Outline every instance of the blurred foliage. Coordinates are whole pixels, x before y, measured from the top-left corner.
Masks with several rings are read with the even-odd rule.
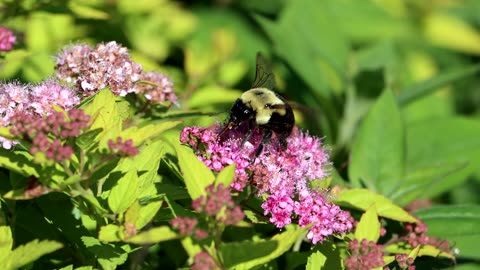
[[[435,209],[440,216],[425,220],[435,229],[433,234],[455,241],[465,252],[458,255],[475,268],[479,263],[476,248],[480,232],[465,229],[479,224],[478,210],[469,215],[459,204],[476,205],[467,209],[477,209],[480,202],[480,119],[480,0],[447,1],[443,0],[277,0],[260,1],[238,0],[192,1],[156,0],[116,1],[88,0],[1,0],[0,5],[0,24],[14,30],[17,36],[17,45],[1,59],[0,79],[37,82],[53,75],[54,55],[66,45],[80,42],[95,43],[114,40],[129,48],[132,56],[148,70],[161,70],[171,76],[175,82],[180,107],[172,112],[197,111],[204,113],[226,112],[234,101],[253,81],[256,54],[259,50],[272,59],[277,81],[277,90],[294,105],[298,125],[316,135],[323,136],[332,149],[333,164],[338,171],[333,183],[361,188],[366,187],[386,196],[401,206],[406,206],[418,199],[427,199],[434,204],[455,205],[451,208]],[[186,255],[177,244],[166,242],[165,246],[153,246],[148,257],[152,267],[165,256],[171,257],[169,263],[179,265]],[[217,121],[224,121],[226,113],[211,117],[186,118],[184,124],[205,126]],[[31,233],[21,228],[16,234],[26,233],[20,242],[27,242]],[[465,223],[449,225],[460,212]],[[464,231],[454,233],[449,230],[456,226],[464,226]],[[24,216],[35,212],[26,203]],[[1,170],[0,174],[4,179],[9,172]],[[420,212],[419,217],[428,217],[428,213]],[[4,224],[4,218],[0,217],[0,225]],[[44,219],[38,226],[46,226]]]

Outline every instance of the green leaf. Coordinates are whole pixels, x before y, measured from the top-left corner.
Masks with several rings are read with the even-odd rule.
[[[444,86],[451,83],[466,77],[472,76],[476,74],[480,71],[480,65],[477,64],[456,69],[452,70],[439,74],[432,78],[414,85],[406,88],[401,91],[397,99],[400,105],[405,105],[418,99],[422,97],[432,93],[440,89]]]
[[[33,163],[33,158],[29,153],[18,151],[13,151],[4,149],[0,147],[0,167],[15,171],[15,172],[27,177],[32,176],[39,177],[38,171],[40,170],[38,166]]]
[[[152,220],[163,204],[163,200],[154,201],[149,203],[145,205],[141,205],[137,199],[125,213],[125,223],[130,223],[134,224],[137,230],[140,230]]]
[[[229,243],[223,244],[221,247],[221,252],[224,259],[225,267],[229,268],[234,267],[237,269],[243,269],[244,267],[237,266],[240,264],[258,259],[264,257],[266,257],[277,249],[279,245],[278,241],[269,240],[264,241],[249,241]]]
[[[434,246],[430,245],[422,245],[419,250],[417,256],[422,256],[441,257],[446,257],[454,260],[455,258],[455,256],[451,254],[445,252]]]
[[[108,200],[108,204],[110,208],[113,212],[117,214],[125,212],[128,208],[135,200],[137,195],[138,183],[138,178],[136,170],[130,170],[122,177],[112,189],[109,195]]]
[[[355,234],[355,238],[361,242],[364,238],[369,241],[377,242],[380,236],[380,229],[381,225],[379,221],[377,216],[375,204],[372,204],[367,210],[361,217],[356,227]]]
[[[388,245],[389,246],[384,247],[384,251],[389,253],[398,254],[409,254],[409,257],[413,258],[419,256],[444,257],[453,259],[456,257],[451,254],[441,250],[436,247],[429,245],[425,245],[417,246],[416,248],[412,248],[411,246],[401,242],[400,243],[396,243]]]
[[[93,270],[93,267],[91,266],[82,266],[84,267],[78,267],[74,269],[76,270]],[[74,270],[73,265],[69,265],[59,269],[57,270]]]
[[[478,242],[480,239],[480,205],[446,205],[444,206],[438,206],[420,210],[414,213],[416,216],[425,222],[428,227],[427,234],[442,239],[446,240],[453,244],[455,248],[459,250],[458,257],[480,259],[480,255],[478,252]]]
[[[377,215],[394,220],[405,222],[415,223],[419,221],[418,220],[400,207],[396,205],[391,201],[382,195],[378,194],[366,189],[350,189],[342,192],[335,198],[334,202],[341,206],[350,207],[366,211],[373,204],[375,204]]]
[[[128,242],[136,244],[143,245],[157,243],[165,241],[167,241],[178,238],[179,236],[176,232],[172,231],[168,226],[162,226],[160,227],[156,227],[140,233],[126,240]]]
[[[113,224],[109,224],[105,226],[101,226],[98,239],[101,241],[106,242],[117,242],[122,240],[121,237],[122,228],[119,226]]]
[[[92,119],[92,124],[89,130],[101,129],[101,131],[95,139],[100,142],[100,148],[107,148],[107,144],[108,140],[117,138],[121,132],[122,128],[122,119],[119,112],[118,105],[116,104],[115,97],[109,89],[104,89],[95,94],[95,95],[91,102],[85,104],[82,108],[86,114],[91,115]]]
[[[257,15],[256,19],[269,36],[273,42],[275,50],[282,58],[286,60],[302,79],[320,94],[324,97],[328,97],[332,88],[336,89],[340,89],[343,83],[346,70],[349,50],[347,41],[343,35],[342,31],[331,27],[336,19],[336,14],[314,0],[299,0],[289,2],[283,10],[279,20],[275,23]]]
[[[218,174],[215,181],[215,185],[217,186],[222,183],[224,186],[225,187],[229,187],[230,185],[233,181],[235,176],[235,172],[236,164],[234,163],[222,169]]]
[[[107,243],[103,243],[94,237],[82,236],[81,239],[85,246],[91,253],[95,255],[99,263],[103,269],[108,270],[114,270],[118,265],[122,265],[128,259],[129,246],[125,245],[121,246]]]
[[[214,183],[215,178],[212,172],[207,168],[205,164],[198,159],[189,147],[182,145],[174,145],[177,153],[179,165],[182,172],[184,176],[184,179],[188,192],[193,200],[198,198],[206,194],[205,188],[209,185]]]
[[[308,258],[307,264],[305,269],[308,270],[318,270],[323,268],[327,259],[327,258],[325,255],[318,251],[312,253]]]
[[[299,237],[303,237],[306,229],[301,229],[294,226],[289,226],[285,232],[277,234],[269,240],[237,242],[233,243],[226,243],[222,245],[220,249],[224,262],[224,266],[228,268],[233,267],[238,270],[245,269],[250,269],[254,267],[268,262],[280,256],[290,249],[293,244],[297,241]]]
[[[126,172],[132,170],[137,170],[139,174],[138,179],[138,185],[137,196],[146,196],[145,192],[152,188],[155,180],[158,176],[157,172],[159,167],[161,158],[165,156],[165,142],[160,140],[152,143],[146,143],[141,149],[138,155],[134,156],[133,158],[123,159],[120,161],[117,167],[114,171],[119,171]]]
[[[461,173],[468,165],[467,161],[456,164],[432,164],[432,167],[423,167],[407,173],[403,183],[398,189],[389,196],[391,200],[395,201],[398,205],[404,206],[417,199],[425,197],[425,195],[430,189],[456,173]]]
[[[0,261],[0,269],[16,269],[33,262],[38,259],[44,255],[55,251],[62,248],[62,244],[58,242],[46,240],[40,241],[37,239],[27,243],[27,244],[19,246],[7,255],[7,256],[4,260]]]
[[[10,132],[11,127],[7,126],[5,127],[0,127],[0,136],[8,139],[15,139],[13,135]]]
[[[138,146],[148,139],[154,138],[159,136],[159,135],[167,130],[171,129],[175,127],[181,123],[181,121],[165,121],[163,122],[152,123],[142,127],[133,126],[121,132],[120,136],[125,139],[132,139],[135,145]]]
[[[214,104],[223,104],[227,103],[232,104],[241,94],[241,92],[237,90],[229,89],[220,86],[214,85],[209,85],[204,87],[197,89],[188,100],[189,108],[196,108],[204,110],[210,106]]]
[[[469,176],[479,167],[475,165],[480,163],[480,124],[477,120],[458,117],[446,117],[442,118],[430,119],[410,124],[407,129],[407,161],[406,168],[407,176],[428,171],[435,167],[441,167],[450,168],[450,174],[445,174],[439,181],[425,189],[419,198],[431,198],[439,195],[447,191],[467,180]],[[452,170],[457,167],[458,171]]]
[[[0,226],[0,262],[7,256],[9,255],[13,246],[13,242],[12,233],[10,227],[6,226]]]
[[[90,148],[92,145],[96,143],[95,139],[102,131],[102,129],[98,128],[96,129],[92,129],[82,134],[78,137],[76,138],[75,142],[78,147],[85,150]]]
[[[390,40],[381,42],[375,43],[370,46],[361,49],[356,53],[358,65],[359,70],[375,70],[383,68],[387,68],[393,65],[396,60],[395,57],[395,51],[394,46]]]
[[[404,134],[401,115],[392,92],[390,90],[386,90],[373,106],[365,118],[355,139],[352,148],[351,161],[349,169],[349,177],[352,183],[356,187],[362,187],[363,184],[370,189],[386,195],[392,193],[398,186],[400,181],[402,181],[404,172]]]

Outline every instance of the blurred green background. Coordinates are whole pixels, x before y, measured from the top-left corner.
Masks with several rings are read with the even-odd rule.
[[[261,1],[239,0],[196,1],[142,0],[85,0],[55,1],[13,0],[0,2],[0,24],[13,29],[18,37],[15,50],[4,54],[0,71],[0,79],[38,82],[53,75],[55,56],[64,46],[81,42],[92,44],[114,40],[129,48],[133,59],[142,64],[145,70],[163,71],[173,78],[179,98],[180,110],[199,110],[205,112],[226,112],[235,99],[252,84],[255,71],[255,55],[259,50],[272,60],[279,92],[295,105],[297,122],[303,128],[325,139],[332,149],[333,162],[341,177],[346,178],[350,151],[359,125],[372,104],[385,88],[392,90],[396,95],[405,128],[406,170],[415,172],[415,168],[442,169],[438,185],[432,186],[423,197],[450,204],[480,202],[480,113],[480,62],[480,1],[418,0],[271,0]],[[226,114],[213,117],[203,117],[187,120],[186,124],[206,125],[226,118]],[[424,175],[407,175],[414,178]]]

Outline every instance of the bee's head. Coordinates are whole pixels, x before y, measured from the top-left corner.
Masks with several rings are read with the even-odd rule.
[[[237,99],[233,105],[230,111],[230,115],[227,123],[220,133],[219,132],[219,137],[221,136],[227,131],[239,125],[244,122],[254,118],[255,113],[252,109],[249,104],[244,103],[241,99]]]

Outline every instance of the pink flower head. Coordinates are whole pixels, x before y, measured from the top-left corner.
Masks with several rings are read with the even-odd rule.
[[[320,139],[303,132],[295,128],[287,139],[287,149],[283,150],[275,137],[271,138],[273,142],[265,144],[262,153],[255,158],[255,152],[262,139],[262,134],[256,129],[248,141],[243,142],[246,131],[241,127],[228,130],[222,138],[218,138],[218,133],[222,128],[216,124],[208,128],[185,127],[180,136],[180,141],[192,147],[198,158],[214,171],[220,171],[226,166],[236,162],[236,175],[231,187],[236,190],[241,191],[248,184],[254,185],[257,195],[268,197],[262,205],[265,215],[270,215],[270,222],[281,228],[297,220],[300,226],[312,225],[307,237],[315,244],[322,241],[326,237],[335,233],[345,233],[353,228],[353,220],[349,213],[342,210],[337,206],[327,201],[324,196],[310,188],[311,181],[318,179],[324,179],[328,174],[327,168],[330,164],[328,160],[329,156]]]
[[[80,103],[80,98],[77,96],[76,91],[69,87],[61,85],[59,82],[52,80],[47,80],[37,85],[33,86],[31,90],[32,102],[29,106],[33,107],[36,113],[41,115],[53,110],[52,105],[54,104],[68,111]]]
[[[139,94],[143,94],[146,99],[154,103],[160,103],[164,102],[169,101],[175,104],[177,103],[177,97],[174,91],[173,84],[170,78],[163,74],[155,72],[146,72],[141,75],[141,80],[146,82],[137,83],[135,86],[135,92]]]
[[[196,254],[194,258],[194,262],[191,267],[192,270],[207,270],[220,269],[216,264],[214,260],[211,256],[211,255],[204,251],[200,252],[201,253]]]
[[[118,155],[127,157],[130,156],[134,156],[138,154],[139,152],[138,148],[135,147],[132,139],[129,139],[125,141],[120,137],[117,137],[116,142],[115,142],[111,139],[109,139],[108,144],[108,146],[112,152]]]
[[[384,248],[380,245],[377,245],[375,242],[364,239],[360,242],[356,239],[352,240],[354,241],[349,242],[349,248],[351,252],[351,256],[344,260],[346,269],[351,270],[368,270],[379,267],[383,266],[385,262],[384,263],[382,248]]]
[[[35,154],[42,151],[48,159],[56,161],[61,161],[70,159],[73,154],[73,149],[70,145],[62,143],[61,139],[66,139],[78,136],[82,133],[83,129],[87,127],[90,117],[84,113],[81,109],[73,109],[68,112],[68,120],[62,112],[53,112],[45,117],[38,115],[31,115],[24,113],[19,113],[14,116],[11,121],[12,127],[10,131],[12,135],[31,142],[30,153]],[[49,134],[55,135],[55,139],[49,138]]]
[[[16,115],[20,113],[30,113],[29,108],[31,102],[31,98],[29,93],[28,86],[13,82],[14,83],[4,83],[0,84],[0,126],[6,126],[10,124],[12,118]],[[2,147],[6,149],[11,149],[12,146],[17,144],[17,142],[1,137],[0,138],[0,142]]]
[[[12,50],[14,43],[15,45],[16,39],[16,38],[12,31],[7,28],[0,26],[0,51],[8,51]]]
[[[231,196],[231,191],[229,187],[226,187],[222,184],[217,185],[219,186],[210,185],[206,187],[207,196],[202,196],[193,201],[192,202],[192,206],[195,211],[199,212],[203,212],[207,215],[215,218],[219,218],[219,220],[227,225],[234,225],[241,221],[244,217],[244,214],[238,206],[236,206]],[[224,209],[224,214],[222,218],[218,216],[221,212],[222,209]]]
[[[141,65],[133,62],[129,57],[127,48],[121,46],[114,41],[99,44],[93,49],[85,44],[75,45],[70,48],[63,51],[57,57],[57,77],[68,82],[74,82],[83,92],[83,96],[91,96],[101,89],[108,87],[114,94],[122,96],[135,91],[134,83],[139,80],[143,71]]]

